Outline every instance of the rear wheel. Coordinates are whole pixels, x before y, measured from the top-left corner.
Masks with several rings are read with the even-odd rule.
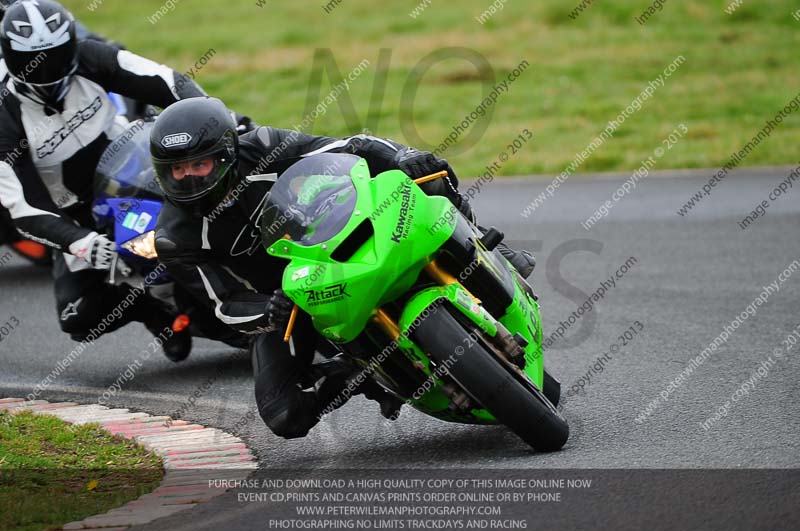
[[[428,353],[438,366],[447,368],[446,372],[472,399],[490,412],[500,422],[507,426],[533,448],[540,451],[556,451],[566,443],[569,433],[567,422],[525,373],[496,353],[488,338],[480,331],[454,317],[455,312],[444,306],[439,311],[430,314],[417,328],[414,334],[417,344]]]

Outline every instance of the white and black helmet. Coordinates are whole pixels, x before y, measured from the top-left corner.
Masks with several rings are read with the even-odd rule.
[[[20,0],[13,3],[8,7],[0,28],[0,46],[10,74],[19,92],[27,97],[44,105],[56,105],[65,97],[69,89],[71,78],[77,68],[78,56],[75,21],[71,13],[58,3],[51,0]]]

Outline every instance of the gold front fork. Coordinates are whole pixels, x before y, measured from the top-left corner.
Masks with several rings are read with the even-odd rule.
[[[373,317],[373,321],[394,341],[398,340],[400,336],[400,332],[398,324],[382,309],[378,309],[376,313]]]
[[[436,281],[445,286],[457,284],[469,294],[469,295],[475,302],[479,303],[482,302],[468,290],[454,277],[448,272],[441,268],[434,260],[427,265],[424,270]]]
[[[457,284],[468,293],[475,302],[480,304],[480,300],[469,292],[459,281],[448,272],[440,267],[435,260],[426,265],[424,269],[427,274],[439,284],[445,286]],[[372,319],[385,333],[395,341],[401,336],[399,326],[383,309],[378,309]]]

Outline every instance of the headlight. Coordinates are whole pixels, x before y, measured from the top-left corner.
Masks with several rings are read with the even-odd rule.
[[[153,259],[157,258],[157,254],[155,246],[155,231],[150,231],[143,234],[122,244],[122,247],[133,254],[148,259]]]

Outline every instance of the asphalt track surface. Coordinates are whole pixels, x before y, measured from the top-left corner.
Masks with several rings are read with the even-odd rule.
[[[496,180],[483,186],[474,201],[481,224],[498,226],[515,245],[535,250],[539,263],[531,281],[541,298],[545,335],[553,331],[632,256],[637,262],[546,353],[546,365],[562,381],[564,394],[583,377],[583,390],[566,397],[565,412],[572,431],[562,452],[536,454],[504,428],[451,425],[407,409],[394,424],[383,420],[375,404],[358,397],[329,416],[304,439],[287,441],[274,437],[255,414],[249,357],[225,346],[201,340],[188,360],[177,365],[157,356],[151,357],[107,404],[169,415],[183,407],[182,418],[231,431],[245,439],[265,469],[652,469],[795,469],[800,466],[799,345],[788,351],[781,343],[800,325],[800,269],[794,273],[750,316],[645,419],[635,419],[757,296],[800,256],[800,195],[797,183],[745,231],[737,225],[790,171],[784,168],[740,171],[729,176],[683,218],[675,213],[706,181],[711,172],[663,173],[645,179],[588,232],[580,225],[618,188],[628,176],[572,177],[526,219],[519,212],[545,188],[550,178]],[[0,269],[0,325],[13,317],[20,323],[0,344],[0,396],[24,396],[76,346],[57,327],[49,273],[14,260]],[[133,324],[91,346],[40,396],[45,399],[96,402],[152,339],[141,325]],[[239,503],[231,494],[147,529],[264,529],[265,507]],[[591,509],[604,512],[607,525],[632,520],[639,505],[600,488],[579,507],[549,505],[549,527],[602,527]],[[759,523],[772,528],[793,527],[798,517],[765,510],[768,504],[754,495],[742,511],[759,514]],[[586,380],[587,373],[637,320],[642,329]],[[674,515],[679,493],[662,494],[656,506]],[[727,415],[702,427],[728,401]],[[203,390],[194,405],[185,405],[195,389]],[[752,385],[735,400],[730,399],[749,379]],[[770,357],[766,374],[752,378]],[[641,478],[628,482],[647,491]],[[744,522],[729,512],[733,527]]]

